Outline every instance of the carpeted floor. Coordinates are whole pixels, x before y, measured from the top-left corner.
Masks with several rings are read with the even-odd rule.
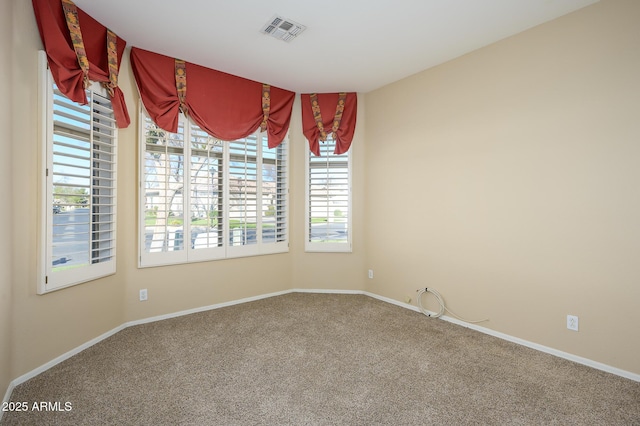
[[[10,401],[28,403],[27,412],[4,412],[1,425],[417,425],[427,424],[450,425],[640,425],[640,383],[635,382],[543,353],[361,295],[342,295],[295,293],[168,320],[127,328],[15,388]],[[56,411],[32,410],[33,404],[43,401]]]

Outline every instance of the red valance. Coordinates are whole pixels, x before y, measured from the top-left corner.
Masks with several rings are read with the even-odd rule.
[[[84,73],[78,62],[78,58],[75,51],[60,0],[32,0],[33,7],[40,34],[47,56],[50,69],[54,80],[60,91],[71,100],[83,105],[87,103],[84,82]],[[117,126],[123,128],[129,126],[130,120],[122,92],[117,86],[113,87],[113,68],[110,76],[107,40],[107,28],[77,7],[77,12],[84,48],[89,65],[88,72],[89,80],[103,83],[110,85],[111,99]],[[127,41],[116,36],[117,68],[119,69]]]
[[[184,70],[185,76],[184,108],[198,126],[213,136],[222,140],[231,141],[245,137],[256,131],[266,117],[266,128],[268,132],[268,144],[270,148],[278,146],[286,135],[290,122],[295,93],[271,86],[268,91],[263,89],[263,84],[190,63],[186,62]],[[132,47],[130,56],[133,71],[143,104],[153,121],[160,127],[169,132],[176,132],[181,104],[176,85],[176,59],[134,47]],[[268,107],[264,97],[269,97]]]
[[[323,139],[319,127],[323,127],[325,133],[333,133],[336,143],[334,153],[338,155],[348,151],[352,142],[356,126],[357,104],[357,93],[346,93],[346,97],[344,97],[344,105],[338,105],[342,94],[336,93],[324,93],[322,94],[301,94],[301,103],[303,132],[309,143],[310,149],[316,156],[320,155],[319,141]],[[339,125],[337,131],[333,132],[335,120]],[[321,126],[317,123],[321,121]],[[337,115],[342,114],[341,118]]]

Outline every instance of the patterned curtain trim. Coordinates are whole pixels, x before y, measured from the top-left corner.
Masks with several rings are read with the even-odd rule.
[[[84,87],[86,88],[90,85],[89,74],[89,63],[84,45],[78,17],[78,13],[76,5],[70,0],[61,0],[63,10],[73,46],[75,52],[77,57],[78,63],[83,73],[83,77]]]
[[[324,128],[323,122],[320,110],[319,102],[316,93],[311,93],[310,98],[313,115],[314,118],[319,131],[319,139],[322,141],[326,141],[327,137],[327,133]],[[346,92],[340,92],[339,95],[338,101],[331,131],[334,139],[337,137],[336,134],[340,126],[346,102]]]
[[[270,85],[266,84],[262,84],[262,101],[263,119],[260,126],[260,131],[263,132],[267,130],[267,125],[269,117],[271,101],[270,92]]]
[[[179,102],[179,108],[182,113],[188,114],[188,107],[186,103],[186,93],[187,89],[186,76],[186,66],[185,61],[181,60],[175,59],[175,76],[176,88],[178,96]]]
[[[336,133],[339,129],[343,114],[345,106],[346,96],[346,92],[340,92],[339,96],[333,123],[332,130],[333,136],[335,140],[336,137]]]
[[[118,70],[117,47],[117,37],[115,33],[108,29],[107,30],[107,49],[108,61],[109,77],[109,81],[102,84],[108,91],[110,96],[113,97],[115,88],[118,86]]]
[[[312,93],[310,96],[311,106],[314,119],[317,127],[319,131],[319,139],[322,141],[326,141],[327,138],[327,134],[324,129],[320,108],[316,93]]]

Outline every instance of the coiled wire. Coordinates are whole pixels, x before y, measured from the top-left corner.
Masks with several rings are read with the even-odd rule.
[[[447,311],[453,316],[465,322],[470,323],[477,323],[484,322],[489,320],[488,318],[480,320],[468,320],[461,317],[446,307],[443,299],[441,295],[434,289],[425,287],[425,288],[417,290],[417,304],[421,312],[427,316],[437,318],[443,315]],[[436,299],[441,309],[436,313],[432,314],[423,307],[422,302],[422,295],[426,293],[431,293]]]

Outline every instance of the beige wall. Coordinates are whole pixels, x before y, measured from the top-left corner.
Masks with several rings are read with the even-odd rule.
[[[491,318],[483,326],[523,339],[640,374],[640,220],[640,150],[640,2],[633,0],[604,0],[599,3],[385,87],[366,95],[367,261],[377,274],[367,287],[372,292],[402,301],[420,287],[430,286],[441,292],[449,308],[468,319]],[[566,314],[579,315],[580,332],[566,330]],[[432,300],[425,296],[428,308],[438,310]]]
[[[13,378],[11,372],[11,360],[12,306],[11,302],[12,286],[12,233],[12,212],[10,200],[12,192],[11,159],[11,101],[12,95],[11,91],[5,91],[0,102],[0,151],[4,154],[0,155],[0,200],[4,200],[3,206],[0,210],[0,222],[4,228],[0,242],[0,397],[4,397],[4,392]],[[12,48],[12,2],[0,2],[0,81],[6,82],[11,80],[12,73],[11,60],[13,52]]]

